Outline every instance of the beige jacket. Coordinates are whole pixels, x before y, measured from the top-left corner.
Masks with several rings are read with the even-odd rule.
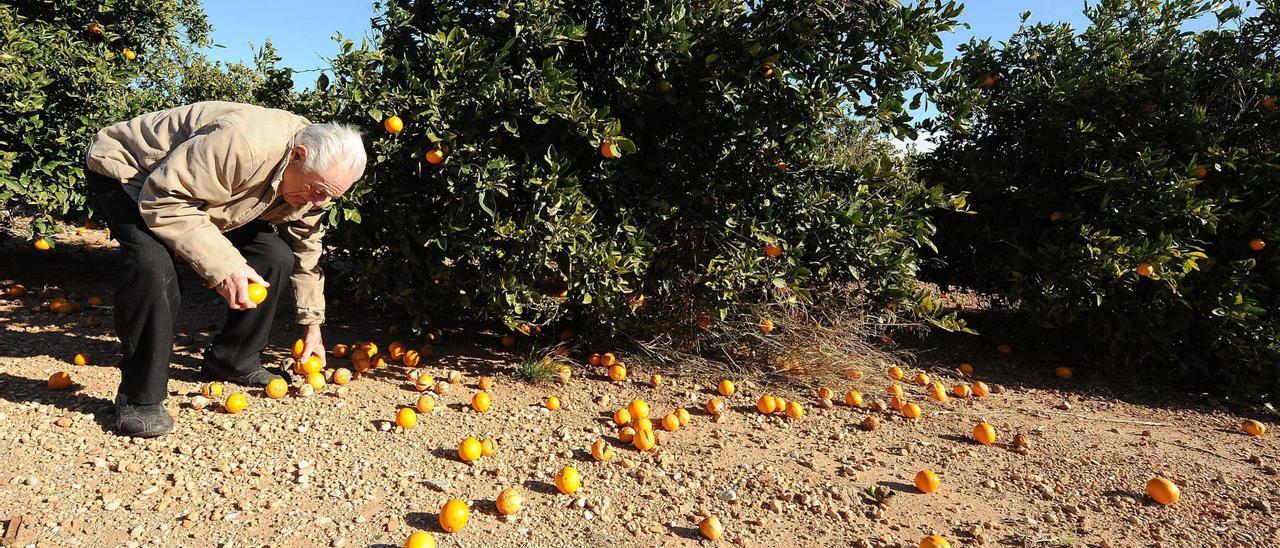
[[[291,278],[298,309],[297,322],[304,325],[319,324],[324,320],[323,274],[319,266],[325,209],[305,205],[295,209],[276,194],[297,132],[310,123],[307,119],[282,110],[225,102],[203,102],[147,114],[104,128],[97,133],[85,157],[89,170],[119,180],[138,202],[142,218],[156,236],[187,261],[208,284],[214,285],[248,263],[223,234],[258,218],[284,229],[280,233],[298,257]]]

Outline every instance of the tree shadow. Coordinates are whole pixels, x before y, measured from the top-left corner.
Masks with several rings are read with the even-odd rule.
[[[50,405],[66,411],[92,414],[96,422],[105,428],[110,424],[110,419],[114,414],[114,402],[84,393],[81,386],[77,384],[66,390],[55,391],[48,388],[47,380],[26,378],[0,372],[0,398],[19,404],[35,402],[46,405]]]

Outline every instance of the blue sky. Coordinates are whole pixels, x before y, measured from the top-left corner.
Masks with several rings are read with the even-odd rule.
[[[252,63],[251,43],[258,48],[269,37],[282,58],[282,64],[300,71],[322,67],[338,52],[338,45],[330,38],[337,32],[356,40],[371,35],[370,18],[373,13],[372,0],[275,0],[254,2],[251,8],[246,8],[246,2],[227,0],[205,0],[204,5],[213,29],[212,40],[223,47],[206,48],[204,52],[219,61]],[[1084,21],[1082,14],[1083,0],[968,0],[962,20],[970,25],[969,29],[960,28],[954,33],[943,38],[950,49],[972,37],[1005,39],[1018,28],[1020,12],[1032,11],[1034,20],[1053,21],[1068,21],[1080,27]],[[295,88],[311,87],[318,73],[313,72],[295,74]]]

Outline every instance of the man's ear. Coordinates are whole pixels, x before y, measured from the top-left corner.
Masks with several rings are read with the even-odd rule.
[[[301,162],[305,161],[307,155],[307,151],[304,145],[297,145],[291,150],[291,155],[290,162]]]

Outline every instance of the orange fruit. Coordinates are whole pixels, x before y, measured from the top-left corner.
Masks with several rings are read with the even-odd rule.
[[[1055,368],[1054,375],[1061,379],[1068,380],[1073,377],[1073,372],[1071,368],[1063,366]]]
[[[405,352],[405,348],[403,343],[399,341],[392,341],[388,347],[388,354],[392,361],[401,361]]]
[[[594,459],[602,462],[610,460],[613,456],[612,448],[601,438],[592,444],[591,449],[591,453]]]
[[[1249,241],[1248,246],[1251,250],[1256,252],[1261,251],[1266,247],[1266,242],[1260,238],[1256,238]]]
[[[1136,269],[1137,274],[1142,277],[1149,277],[1153,272],[1153,266],[1149,263],[1143,262],[1138,265]]]
[[[495,502],[497,510],[501,515],[511,515],[517,513],[522,509],[523,503],[523,496],[519,491],[513,488],[505,488],[498,496]]]
[[[987,396],[990,392],[989,388],[985,383],[981,381],[976,381],[971,387],[973,396],[981,398]]]
[[[653,374],[650,378],[650,385],[654,388],[659,387],[662,383],[663,377],[658,374]]]
[[[287,395],[288,389],[288,385],[286,381],[282,379],[272,379],[265,388],[265,392],[267,396],[273,399],[278,399]]]
[[[600,154],[607,159],[615,159],[620,158],[621,152],[617,145],[610,140],[604,140],[600,147]]]
[[[915,477],[914,484],[923,493],[927,494],[935,492],[940,486],[940,479],[932,470],[926,469],[919,472]]]
[[[1207,169],[1203,166],[1196,166],[1192,171],[1192,176],[1198,179],[1204,179],[1207,175]]]
[[[919,546],[921,548],[951,548],[951,546],[946,539],[938,535],[932,535],[921,539]]]
[[[628,426],[619,429],[618,433],[618,437],[621,442],[626,443],[631,443],[636,435],[636,430],[632,427]]]
[[[767,415],[776,411],[777,407],[776,399],[770,395],[764,395],[759,398],[756,405],[758,411],[763,414]]]
[[[339,368],[333,371],[332,382],[336,385],[344,385],[349,383],[352,378],[352,372],[345,368]]]
[[[785,172],[788,170],[788,164],[784,161],[780,160],[775,163],[775,167],[780,171]],[[769,69],[770,71],[773,69]]]
[[[704,538],[714,541],[720,539],[724,531],[723,525],[717,517],[713,516],[707,516],[699,525],[699,531]]]
[[[902,411],[902,410],[906,403],[903,397],[895,395],[890,398],[889,407],[897,411]]]
[[[581,477],[577,470],[571,466],[566,466],[560,470],[555,477],[555,484],[559,492],[563,494],[572,494],[578,491],[581,485]]]
[[[676,431],[680,426],[680,421],[677,415],[673,412],[663,417],[661,424],[664,430],[669,431]]]
[[[705,410],[710,414],[717,415],[723,412],[724,406],[723,401],[718,398],[712,398],[706,403]]]
[[[947,400],[945,387],[940,381],[935,381],[929,384],[928,393],[931,398],[940,402],[944,402]]]
[[[402,408],[398,411],[395,422],[398,426],[404,429],[412,428],[417,422],[417,415],[413,408]]]
[[[301,339],[296,339],[293,345],[291,350],[292,356],[295,360],[301,360],[302,358],[305,347],[305,342]]]
[[[775,330],[774,322],[770,319],[763,319],[759,324],[759,329],[762,333],[769,334]]]
[[[652,431],[653,427],[651,420],[647,417],[642,417],[640,418],[635,418],[631,424],[637,431],[647,430]]]
[[[419,392],[424,392],[432,388],[435,384],[434,379],[428,375],[423,375],[414,381],[415,383],[415,389]]]
[[[339,358],[340,359],[345,358],[348,354],[349,349],[347,345],[341,344],[337,344],[333,346],[331,351],[335,358]]]
[[[36,250],[41,251],[48,251],[52,246],[51,240],[47,238],[39,238],[33,242],[33,246]]]
[[[561,407],[561,403],[558,397],[554,396],[550,396],[545,400],[544,404],[546,408],[552,411],[558,411]]]
[[[221,383],[217,382],[211,382],[202,386],[201,391],[202,396],[212,399],[221,398],[223,391],[223,387]]]
[[[231,414],[235,414],[244,410],[247,406],[247,397],[242,393],[237,393],[228,396],[224,403],[224,409]]]
[[[435,146],[427,151],[425,154],[425,160],[432,165],[440,165],[444,160],[445,155],[443,150],[439,146]]]
[[[889,378],[895,381],[899,381],[903,379],[905,375],[903,371],[900,367],[894,366],[887,369],[887,374]]]
[[[384,121],[384,128],[388,133],[397,134],[403,130],[404,125],[402,119],[398,116],[393,115],[388,117]]]
[[[1147,494],[1158,503],[1162,505],[1168,505],[1176,503],[1180,498],[1180,490],[1178,486],[1171,481],[1162,477],[1155,477],[1148,482],[1146,486]]]
[[[493,386],[494,380],[491,376],[481,376],[478,382],[478,387],[482,390],[487,391]]]
[[[497,445],[496,441],[490,438],[481,440],[481,456],[488,457],[495,455],[497,450]]]
[[[89,357],[85,354],[81,353],[77,353],[73,358],[73,364],[81,366],[89,364]]]
[[[984,445],[990,445],[995,443],[997,437],[995,427],[989,423],[983,422],[975,426],[973,430],[973,438],[981,444]]]
[[[916,384],[922,386],[927,385],[931,382],[929,376],[925,373],[921,372],[916,374],[913,379]]]
[[[436,548],[436,544],[434,538],[429,532],[421,531],[416,531],[410,535],[403,545],[403,548]]]
[[[1259,437],[1263,436],[1266,431],[1266,426],[1261,422],[1254,420],[1245,420],[1241,427],[1242,431],[1252,436]]]
[[[1050,222],[1055,223],[1059,222],[1062,218],[1062,213],[1058,211],[1054,211],[1049,214],[1049,218]]]
[[[435,401],[432,396],[425,394],[419,397],[416,402],[415,407],[419,413],[426,414],[431,413],[435,406]]]
[[[459,531],[465,526],[469,518],[469,508],[462,500],[452,499],[445,503],[439,514],[439,522],[441,527],[445,532],[452,533]]]
[[[645,401],[637,399],[631,401],[627,408],[630,414],[634,418],[647,418],[649,415],[649,406]]]
[[[624,426],[631,423],[632,419],[630,411],[624,407],[616,411],[613,417],[614,422],[619,426]]]
[[[504,335],[501,339],[501,345],[505,348],[511,348],[515,346],[516,340],[514,336],[507,334],[509,335]]]
[[[103,32],[103,28],[98,22],[92,22],[88,25],[87,30],[91,33],[97,35],[101,35]]]
[[[675,414],[681,427],[685,426],[691,421],[691,416],[688,410],[684,408],[680,408],[675,411]]]
[[[53,374],[48,380],[47,383],[48,388],[55,390],[63,390],[72,387],[72,380],[70,374],[64,371]]]
[[[920,418],[921,414],[921,409],[916,403],[906,403],[902,409],[902,414],[909,419],[915,420]]]
[[[964,384],[956,384],[952,389],[952,394],[957,397],[962,398],[968,397],[970,394],[970,389],[968,385]]]
[[[7,288],[7,293],[9,297],[13,298],[17,298],[21,297],[26,294],[27,288],[20,284],[16,284]]]
[[[491,407],[491,400],[488,393],[483,391],[475,394],[472,399],[471,404],[472,409],[477,412],[484,413]]]
[[[306,379],[306,383],[316,390],[322,390],[325,386],[326,382],[322,373],[317,372],[307,374]]]
[[[859,407],[863,404],[862,394],[855,390],[850,390],[844,395],[844,400],[847,405],[855,407]]]
[[[130,49],[126,48],[122,50],[122,55],[127,61],[132,61],[136,59],[136,53]]]
[[[656,445],[656,438],[654,433],[649,429],[641,429],[635,433],[632,442],[634,447],[641,451],[647,451],[653,449]]]
[[[464,462],[472,462],[479,459],[482,455],[483,449],[480,442],[474,438],[469,438],[463,439],[458,448],[458,454],[460,459]]]
[[[627,372],[626,368],[621,364],[614,364],[609,368],[608,373],[609,378],[616,382],[620,382],[626,378]]]
[[[775,404],[775,413],[785,414],[787,405],[787,400],[779,396],[774,396]]]
[[[102,298],[96,296],[92,296],[87,299],[87,303],[92,306],[101,306],[105,303]]]
[[[966,375],[972,375],[974,371],[974,367],[969,363],[965,362],[960,364],[959,367],[960,372]]]
[[[736,389],[733,382],[729,380],[725,379],[720,382],[718,386],[718,393],[724,396],[732,396]]]
[[[302,362],[302,366],[301,369],[303,373],[308,375],[322,371],[323,365],[321,360],[318,356],[312,355]]]
[[[1269,110],[1275,110],[1278,106],[1276,98],[1272,96],[1264,97],[1261,103],[1263,107]]]
[[[817,390],[816,394],[819,399],[830,400],[834,399],[834,392],[830,388],[826,387],[821,387]]]
[[[804,413],[804,407],[797,401],[792,400],[792,401],[787,402],[786,411],[787,416],[793,419],[799,419],[803,417]]]
[[[610,367],[618,362],[617,361],[616,357],[612,352],[608,352],[601,355],[599,359],[599,365],[606,367]]]
[[[600,365],[602,357],[599,353],[594,353],[589,356],[588,361],[589,365],[596,366]]]
[[[403,365],[407,367],[417,367],[421,362],[421,354],[416,350],[410,349],[404,351],[400,359]]]
[[[886,391],[888,395],[892,396],[901,397],[904,393],[903,389],[900,385],[896,384],[892,384],[887,387]]]
[[[1011,353],[1011,347],[1007,344],[1002,343],[997,346],[996,349],[999,354],[1007,355]]]
[[[771,258],[775,258],[779,257],[782,253],[782,249],[779,245],[771,243],[767,243],[764,248],[764,252],[766,256]]]
[[[257,283],[250,283],[247,287],[248,296],[250,300],[256,304],[260,304],[265,301],[268,295],[268,291],[267,288]]]

